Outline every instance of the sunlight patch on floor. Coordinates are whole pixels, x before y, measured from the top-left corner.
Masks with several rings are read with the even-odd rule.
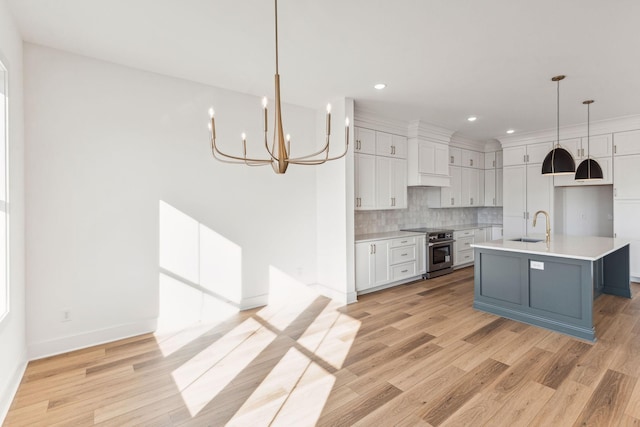
[[[276,419],[298,417],[300,413],[304,413],[304,420],[303,425],[314,425],[320,414],[327,396],[335,380],[333,376],[317,365],[295,348],[290,348],[261,384],[254,391],[227,426],[244,426]],[[308,394],[313,390],[313,395]]]
[[[195,416],[211,401],[269,345],[277,337],[274,333],[263,327],[256,320],[248,319],[212,344],[193,358],[172,372],[172,376],[191,415]]]

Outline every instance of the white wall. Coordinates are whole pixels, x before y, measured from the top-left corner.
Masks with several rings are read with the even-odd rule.
[[[344,120],[347,116],[351,121],[349,150],[345,158],[326,164],[318,168],[317,181],[317,203],[318,225],[317,232],[318,252],[318,290],[328,296],[346,303],[356,302],[354,259],[354,168],[353,151],[352,146],[354,138],[353,118],[354,114],[354,103],[352,99],[340,99],[332,103],[333,108],[332,117],[331,156],[341,153],[344,147],[345,135]],[[325,133],[323,124],[324,116],[318,115],[319,139]]]
[[[609,185],[599,185],[595,186],[555,187],[555,215],[554,222],[556,229],[551,231],[554,233],[581,236],[594,236],[613,237],[613,187]]]
[[[8,95],[9,99],[9,180],[10,256],[10,312],[0,324],[0,424],[4,418],[20,381],[26,364],[25,320],[24,233],[24,165],[23,114],[22,41],[11,18],[4,0],[0,0],[0,56],[8,69],[9,77]]]
[[[247,132],[250,154],[265,155],[259,138],[262,126],[260,99],[212,87],[140,71],[47,48],[25,44],[25,89],[27,196],[28,341],[30,357],[39,357],[151,330],[158,316],[159,288],[202,289],[230,300],[243,308],[266,304],[272,278],[283,275],[302,285],[317,282],[317,246],[316,167],[290,167],[285,175],[276,175],[269,166],[257,168],[219,163],[211,158],[207,127],[209,106],[215,107],[218,143],[223,149],[240,153],[240,132]],[[316,110],[284,105],[285,132],[292,134],[292,152],[306,152],[315,147]],[[60,322],[64,310],[70,310],[72,321]],[[216,286],[216,273],[225,277],[225,286]]]

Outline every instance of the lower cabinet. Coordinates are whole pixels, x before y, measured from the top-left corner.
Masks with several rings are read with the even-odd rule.
[[[355,271],[356,291],[360,292],[378,288],[415,277],[421,274],[426,267],[424,257],[425,236],[412,236],[406,237],[379,240],[356,243],[355,248]],[[417,257],[421,255],[421,262]]]
[[[470,245],[474,243],[476,229],[469,229],[467,230],[454,231],[454,267],[468,264],[474,262],[474,256],[473,249]]]

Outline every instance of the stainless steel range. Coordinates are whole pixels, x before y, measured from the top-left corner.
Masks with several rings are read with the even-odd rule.
[[[425,233],[427,237],[426,242],[426,271],[425,278],[432,278],[453,272],[453,230],[446,230],[431,228],[415,228],[413,229],[406,229],[401,231],[407,231]]]

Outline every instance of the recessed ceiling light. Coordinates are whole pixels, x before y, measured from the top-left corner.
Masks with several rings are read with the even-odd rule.
[[[477,117],[475,116],[471,116],[466,119],[470,122],[473,122],[477,120]]]
[[[510,129],[505,132],[508,134],[513,134],[515,131],[512,129]]]
[[[374,85],[374,88],[378,90],[382,90],[382,89],[386,88],[386,84],[382,83],[379,83]]]

